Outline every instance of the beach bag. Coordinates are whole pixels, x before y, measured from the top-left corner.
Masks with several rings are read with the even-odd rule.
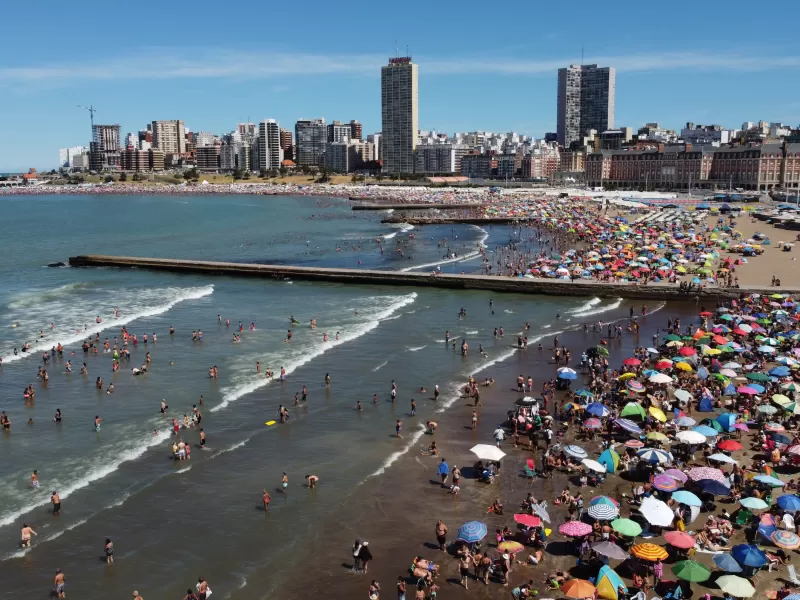
[[[678,519],[676,525],[678,530],[683,532],[684,530],[685,532],[685,525],[683,519]]]

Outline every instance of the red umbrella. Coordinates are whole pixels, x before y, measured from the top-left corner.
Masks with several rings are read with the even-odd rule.
[[[631,357],[624,360],[623,364],[627,366],[637,366],[641,364],[640,360],[634,357]]]
[[[715,335],[712,339],[716,344],[723,345],[727,344],[729,340],[721,336],[717,335]]]
[[[665,540],[671,545],[677,548],[684,549],[694,548],[696,541],[692,536],[685,532],[674,530],[676,531],[670,531],[664,534]]]
[[[706,311],[699,313],[699,316],[704,317],[708,317],[712,316],[712,313],[707,311]]]
[[[683,347],[679,349],[679,354],[683,356],[692,356],[696,354],[696,352],[694,348],[688,347]]]
[[[659,370],[667,369],[672,367],[673,365],[672,361],[666,360],[659,360],[659,361],[655,363],[655,368]]]
[[[721,450],[728,451],[733,451],[742,449],[742,444],[734,440],[726,440],[717,444],[717,448]]]
[[[739,328],[734,328],[732,332],[733,333],[737,335],[740,335],[747,336],[748,334],[749,333]]]
[[[524,514],[514,514],[514,521],[521,524],[529,527],[533,527],[540,526],[542,522],[540,518],[536,516],[532,515]]]

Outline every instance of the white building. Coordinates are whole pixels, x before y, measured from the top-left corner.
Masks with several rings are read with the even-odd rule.
[[[383,172],[388,174],[411,173],[414,168],[414,151],[417,144],[418,128],[418,66],[412,62],[410,57],[391,58],[388,65],[381,68],[382,147]]]
[[[136,134],[132,133],[128,133],[125,138],[124,148],[129,149],[139,149],[139,138],[138,133]]]
[[[275,119],[267,119],[259,123],[258,130],[258,165],[252,165],[253,171],[262,169],[271,170],[276,170],[280,168],[283,154],[280,143],[280,127],[278,123]]]
[[[59,168],[78,168],[74,164],[75,158],[79,157],[83,154],[88,154],[90,148],[81,146],[77,146],[75,147],[59,149]]]
[[[199,132],[194,135],[195,140],[195,144],[196,148],[215,145],[219,141],[216,135],[212,133],[208,132]]]
[[[382,160],[382,152],[381,133],[376,133],[367,135],[367,142],[373,143],[373,148],[375,160]]]
[[[681,138],[685,143],[689,143],[695,146],[718,146],[728,144],[733,138],[736,132],[732,130],[728,130],[719,125],[696,125],[688,121],[685,126],[681,131]]]

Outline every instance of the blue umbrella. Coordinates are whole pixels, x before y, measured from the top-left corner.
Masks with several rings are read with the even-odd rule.
[[[782,444],[786,444],[786,445],[790,444],[792,440],[788,436],[773,432],[769,432],[768,436],[777,443]]]
[[[672,493],[672,498],[676,501],[680,503],[684,504],[688,506],[695,506],[699,507],[702,505],[702,501],[696,495],[691,492],[684,490],[680,490]]]
[[[709,377],[709,373],[707,369],[704,367],[699,367],[696,373],[697,378],[703,380],[707,379]]]
[[[563,371],[557,374],[559,379],[574,380],[578,378],[577,374],[575,372],[571,371]]]
[[[790,373],[790,369],[786,366],[778,366],[771,369],[768,373],[771,375],[778,377],[787,377]]]
[[[596,416],[603,417],[608,415],[610,411],[606,406],[600,403],[595,402],[588,404],[585,411]]]
[[[581,397],[591,397],[595,395],[590,391],[591,390],[586,389],[581,389],[574,393],[578,396]]]
[[[672,461],[672,454],[663,450],[648,448],[643,449],[636,453],[643,461],[653,464],[660,464]]]
[[[800,498],[793,494],[785,494],[777,498],[777,504],[783,509],[787,511],[794,512],[800,510]]]
[[[693,430],[707,437],[714,437],[718,436],[719,432],[715,429],[711,427],[703,425],[693,427]]]
[[[720,568],[728,572],[733,573],[743,572],[743,568],[739,564],[730,554],[722,553],[713,557],[713,562]]]
[[[627,431],[636,434],[641,434],[642,432],[641,428],[637,424],[632,421],[628,419],[623,418],[619,418],[615,420],[616,424]]]
[[[704,493],[709,493],[715,495],[726,495],[730,493],[730,488],[724,484],[715,480],[705,479],[697,482],[701,487],[701,488]]]
[[[743,544],[735,545],[731,550],[731,556],[741,565],[759,568],[768,562],[766,554],[753,545]]]
[[[771,476],[765,475],[759,475],[755,477],[754,476],[754,480],[763,483],[776,487],[781,487],[785,485],[785,482],[781,481],[781,480]]]
[[[483,522],[477,521],[470,521],[462,526],[458,531],[458,539],[462,540],[468,543],[477,543],[485,537],[487,533],[487,527]]]
[[[757,392],[757,393],[762,394],[765,392],[765,387],[759,384],[748,382],[747,386],[751,388]]]

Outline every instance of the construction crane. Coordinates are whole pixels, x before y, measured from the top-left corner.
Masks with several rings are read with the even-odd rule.
[[[86,106],[81,105],[77,105],[78,107],[88,111],[90,115],[90,119],[92,127],[92,132],[94,132],[93,127],[94,124],[93,121],[94,114],[96,113],[96,109],[94,109],[92,105]]]

